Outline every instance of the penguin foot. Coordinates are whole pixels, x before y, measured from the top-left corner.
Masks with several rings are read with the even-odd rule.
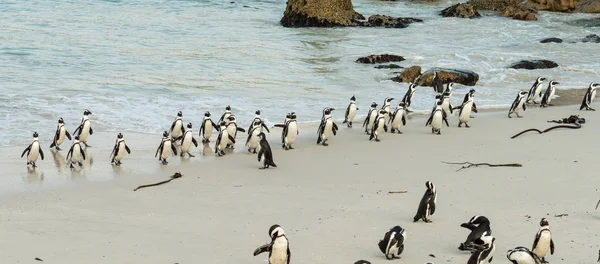
[[[162,163],[163,165],[167,165],[169,163],[165,160],[163,160]]]
[[[462,127],[462,123],[460,123],[459,122],[458,127]]]
[[[470,128],[470,126],[466,123],[465,122],[465,127],[468,128]]]
[[[266,167],[265,167],[261,167],[257,169],[262,170],[266,169]]]
[[[195,155],[192,155],[192,154],[188,152],[189,157],[195,157]]]
[[[524,117],[517,114],[517,118],[522,118]]]
[[[380,142],[380,139],[376,138],[375,139],[376,142]]]
[[[70,165],[70,169],[74,169],[74,167],[72,163]]]
[[[57,145],[55,149],[58,151],[61,151],[63,149],[60,149]]]
[[[84,144],[86,148],[92,147],[93,146],[89,145],[85,142],[82,143]]]
[[[33,168],[36,168],[37,167],[35,163],[31,163]]]
[[[541,257],[541,262],[544,263],[548,263],[550,262],[546,261],[544,257],[542,259]]]
[[[329,144],[325,142],[323,142],[322,145],[324,146],[328,146]]]
[[[78,163],[78,164],[80,167],[81,169],[83,167],[83,163],[81,162]]]
[[[403,131],[402,133],[399,129],[397,133],[399,134],[403,134]]]

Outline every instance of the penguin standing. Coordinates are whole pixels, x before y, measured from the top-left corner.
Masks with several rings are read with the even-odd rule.
[[[182,112],[178,111],[177,115],[171,126],[170,131],[170,135],[172,139],[173,142],[176,142],[182,139],[183,135],[185,131],[184,125],[182,119]]]
[[[290,262],[291,254],[288,240],[284,231],[280,225],[275,224],[269,228],[269,234],[271,238],[271,242],[259,247],[254,251],[253,255],[256,256],[264,252],[269,252],[269,264],[289,264]]]
[[[262,122],[259,120],[255,120],[253,125],[250,130],[245,144],[248,148],[248,152],[256,154],[259,146],[259,142],[260,140],[258,135],[261,133],[260,128],[261,124],[255,124]]]
[[[468,121],[470,120],[471,116],[471,112],[477,112],[477,110],[474,101],[474,89],[471,89],[471,91],[465,95],[465,97],[466,101],[461,105],[459,115],[459,122],[458,127],[461,127],[464,122],[465,126],[465,127],[470,128],[469,124],[468,126]]]
[[[111,156],[111,164],[117,165],[117,166],[121,165],[121,161],[125,154],[130,154],[130,150],[128,146],[126,144],[121,133],[117,134],[117,139],[114,146],[110,156]]]
[[[285,124],[284,128],[282,132],[282,141],[283,147],[286,151],[287,150],[293,149],[292,144],[294,143],[299,132],[296,117],[297,119],[296,113],[292,112],[289,119]]]
[[[429,118],[426,123],[426,127],[427,126],[431,125],[432,129],[432,133],[436,134],[441,135],[441,129],[443,125],[444,121],[449,128],[449,126],[445,111],[443,111],[442,106],[442,102],[441,100],[437,100],[437,104],[436,106],[431,113]]]
[[[225,150],[229,144],[235,144],[235,138],[228,134],[227,125],[225,121],[221,121],[223,122],[220,122],[220,126],[219,135],[215,143],[215,153],[219,156],[221,156],[225,155]]]
[[[582,103],[580,107],[580,111],[584,109],[584,107],[586,111],[594,111],[596,110],[591,107],[591,104],[594,99],[596,95],[596,90],[599,85],[600,87],[600,84],[596,83],[591,83],[586,91],[586,92],[583,98]]]
[[[248,133],[250,136],[250,131],[255,125],[259,125],[259,131],[262,132],[262,128],[266,129],[268,133],[270,133],[269,129],[261,118],[260,116],[261,112],[262,111],[258,110],[255,113],[255,117],[248,129]],[[254,122],[256,121],[260,121],[258,123]]]
[[[199,131],[199,136],[202,137],[202,143],[206,144],[211,142],[210,141],[210,137],[212,136],[212,130],[213,128],[218,131],[220,130],[219,126],[212,121],[210,112],[206,111],[208,112],[205,112],[203,121],[201,127]]]
[[[416,84],[411,82],[409,85],[408,89],[403,98],[401,102],[404,103],[404,104],[406,108],[410,107],[412,100],[414,96]]]
[[[184,133],[182,137],[181,148],[180,156],[183,157],[185,153],[187,153],[189,157],[196,157],[190,153],[191,147],[192,142],[196,148],[197,146],[198,148],[198,144],[192,133],[192,123],[188,123],[187,125],[187,129]]]
[[[525,247],[520,246],[513,249],[508,250],[507,253],[507,259],[511,261],[514,264],[541,264],[542,262],[537,255]]]
[[[490,226],[490,221],[484,216],[475,215],[471,218],[468,223],[462,223],[460,226],[471,230],[471,233],[466,238],[465,242],[461,243],[458,249],[461,250],[472,250],[475,246],[473,245],[473,241],[478,238],[487,235],[493,235]]]
[[[526,101],[526,103],[533,102],[534,104],[538,104],[535,101],[536,98],[541,97],[540,94],[542,90],[543,85],[543,81],[547,80],[545,79],[547,78],[539,77],[538,77],[531,87],[528,94]]]
[[[27,165],[31,164],[33,168],[37,167],[35,163],[36,163],[39,155],[43,161],[44,157],[43,151],[40,146],[40,144],[38,138],[38,133],[34,131],[33,136],[33,142],[22,152],[21,159],[27,152]]]
[[[218,122],[218,123],[225,122],[226,124],[226,126],[229,122],[229,121],[228,117],[232,114],[230,105],[227,105],[225,109],[225,111],[222,115]]]
[[[324,111],[324,116],[318,129],[317,133],[318,135],[317,144],[321,144],[324,146],[328,146],[328,145],[327,141],[330,134],[333,133],[334,137],[336,135],[338,128],[338,127],[333,121],[331,115],[332,108],[326,108]]]
[[[365,127],[365,132],[366,134],[370,134],[370,132],[374,123],[378,112],[376,109],[378,105],[374,102],[373,102],[363,123],[363,127]]]
[[[384,115],[384,128],[387,133],[387,124],[391,116],[391,109],[390,111],[391,101],[395,100],[392,98],[387,97],[384,101],[384,103],[381,109],[382,111],[383,109],[386,113],[386,115]]]
[[[385,116],[388,116],[388,111],[387,113],[384,109],[380,109],[378,114],[377,116],[370,135],[369,140],[375,139],[376,142],[380,142],[380,140],[378,136],[384,132],[385,130],[387,133],[387,128],[385,124]]]
[[[405,126],[406,124],[406,106],[404,102],[400,102],[396,108],[390,120],[391,131],[389,132],[394,133],[396,133],[396,131],[400,134],[404,133],[400,131],[400,127]]]
[[[550,81],[548,87],[545,92],[542,98],[542,100],[540,104],[540,107],[547,108],[545,107],[552,106],[550,103],[550,102],[553,98],[555,94],[556,88],[555,90],[555,85],[559,84],[558,82],[554,81]]]
[[[73,143],[68,152],[66,157],[66,161],[69,161],[70,167],[71,169],[75,169],[73,164],[76,163],[81,167],[83,167],[83,165],[82,161],[86,159],[85,153],[82,148],[79,140],[79,136],[75,136],[74,139]]]
[[[404,244],[406,237],[406,230],[399,226],[395,226],[385,233],[383,240],[379,240],[378,246],[381,251],[386,257],[386,259],[390,260],[400,258],[399,255],[403,252],[404,248]]]
[[[419,204],[417,212],[413,219],[413,222],[418,222],[421,218],[425,223],[430,223],[431,221],[429,218],[429,216],[434,214],[436,208],[437,194],[435,186],[431,181],[426,181],[426,187],[427,189],[424,194]]]
[[[439,77],[436,71],[434,71],[433,76],[432,87],[433,85],[434,92],[439,94],[443,93],[444,88],[443,87],[443,81]]]
[[[177,155],[177,151],[172,138],[167,131],[163,131],[163,137],[155,155],[156,158],[160,152],[159,161],[162,161],[163,166],[164,165],[168,164],[167,159],[171,154]]]
[[[277,167],[273,160],[273,156],[272,151],[264,133],[265,132],[261,132],[257,135],[260,139],[260,149],[258,153],[258,161],[260,162],[264,154],[264,156],[263,167],[259,168],[260,169],[265,169],[270,167],[268,166]]]
[[[80,124],[72,134],[79,137],[79,141],[85,145],[87,147],[91,147],[91,146],[87,144],[87,140],[88,136],[93,134],[93,130],[91,126],[91,122],[88,116],[92,114],[88,109],[85,109],[84,111],[82,120]]]
[[[478,238],[473,242],[476,248],[476,249],[471,252],[471,255],[467,263],[468,264],[482,264],[486,262],[491,263],[493,259],[493,255],[495,251],[495,238],[492,236],[483,236]]]
[[[449,82],[451,83],[448,83],[446,88],[442,94],[442,108],[446,114],[447,115],[449,115],[453,113],[453,108],[451,104],[450,99],[452,95],[453,87],[453,82]]]
[[[554,244],[552,238],[549,224],[546,218],[542,218],[540,222],[540,228],[536,234],[532,248],[532,252],[540,258],[542,263],[549,263],[544,259],[549,250],[553,256],[554,250]]]
[[[226,128],[227,130],[229,135],[233,137],[235,139],[238,131],[241,132],[246,132],[245,129],[242,128],[237,126],[237,119],[235,115],[229,115],[228,119],[229,121],[227,124]],[[231,143],[227,146],[232,149],[234,148],[234,142],[229,142]]]
[[[509,110],[508,114],[508,118],[512,118],[511,114],[515,113],[518,118],[522,118],[523,117],[519,115],[519,113],[522,108],[524,112],[526,110],[526,106],[525,102],[526,100],[525,96],[528,92],[521,90],[513,102],[510,109]]]
[[[352,96],[350,100],[350,102],[346,110],[345,116],[345,120],[343,122],[345,125],[346,123],[348,128],[352,128],[352,124],[353,120],[355,117],[358,110],[359,110],[356,105],[356,100],[355,96]]]
[[[65,137],[69,139],[70,140],[72,140],[71,136],[64,126],[64,122],[62,117],[58,118],[58,123],[54,138],[52,143],[50,146],[50,148],[56,147],[56,150],[58,151],[62,150],[58,147],[64,142]]]

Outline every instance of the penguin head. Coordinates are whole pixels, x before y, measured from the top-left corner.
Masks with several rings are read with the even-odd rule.
[[[182,111],[178,111],[177,115],[178,117],[182,117]]]
[[[411,89],[413,89],[417,86],[416,83],[411,82],[410,84],[409,82],[409,89],[413,90]]]
[[[547,219],[546,218],[542,218],[540,222],[540,226],[549,226],[549,223]]]
[[[209,111],[208,111],[206,112],[205,112],[204,116],[206,117],[210,117],[211,115]]]
[[[122,139],[123,137],[122,133],[119,133],[117,136],[118,139]]]
[[[371,108],[375,108],[379,105],[378,104],[374,102],[371,104]]]
[[[91,111],[90,111],[87,109],[84,110],[84,115],[91,115],[92,114]]]
[[[550,82],[550,85],[553,86],[561,83],[558,82],[553,80],[553,81]]]
[[[356,99],[354,95],[349,99],[353,102],[357,100]]]
[[[443,101],[438,99],[436,99],[437,105],[440,106],[442,105]]]
[[[234,115],[230,115],[227,119],[231,122],[235,122],[236,118]]]
[[[64,124],[63,118],[61,117],[59,117],[58,122],[60,124]]]
[[[227,123],[225,121],[221,121],[219,125],[221,126],[219,127],[226,127]]]
[[[258,135],[259,139],[264,140],[262,139],[266,139],[266,134],[265,136],[264,132],[260,132]]]
[[[33,135],[34,138],[37,138],[38,137],[38,133],[36,132],[34,132]]]
[[[538,83],[539,82],[542,82],[546,80],[546,78],[540,76],[540,77],[537,78]]]
[[[379,111],[379,113],[383,118],[387,113],[387,111],[382,109]]]
[[[262,123],[260,119],[256,119],[253,123],[254,126],[260,126]]]
[[[426,187],[434,193],[435,193],[435,186],[431,181],[427,181],[426,183]]]
[[[475,93],[475,89],[470,89],[469,93],[471,94],[471,95]]]
[[[384,101],[384,105],[388,105],[394,98],[386,97]]]
[[[331,113],[331,109],[327,108],[324,110],[324,115],[330,115]]]
[[[261,112],[262,111],[258,110],[255,112],[255,115],[260,116]]]
[[[591,83],[589,87],[595,89],[599,86],[600,86],[600,84],[596,83]]]
[[[290,116],[290,118],[295,119],[298,117],[296,115],[295,112],[292,112]]]
[[[188,123],[187,126],[188,129],[191,129],[192,127],[192,123]]]
[[[470,220],[469,223],[473,224],[477,224],[488,223],[489,225],[489,220],[484,216],[476,215],[477,216],[473,216]]]
[[[283,229],[282,229],[280,225],[276,224],[274,225],[272,225],[269,230],[269,234],[272,239],[280,236],[285,235],[285,233]],[[261,134],[265,134],[263,133],[261,132]]]
[[[168,137],[169,135],[170,134],[166,131],[163,132],[163,137]]]
[[[230,105],[227,105],[225,109],[227,110],[225,111],[230,111],[231,109]]]
[[[438,94],[440,93],[436,94],[435,99],[437,100],[442,98],[442,94]]]
[[[447,85],[447,90],[448,88],[451,92],[452,91],[454,83],[453,82],[449,82]]]
[[[522,90],[520,90],[519,93],[520,96],[524,96],[529,92]]]
[[[79,136],[75,136],[74,139],[75,141],[79,141]]]
[[[398,108],[401,109],[405,108],[406,104],[405,102],[399,102],[398,104]]]

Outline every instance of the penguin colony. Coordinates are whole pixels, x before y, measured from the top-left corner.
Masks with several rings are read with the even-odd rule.
[[[214,131],[218,136],[214,147],[216,156],[224,156],[226,149],[233,149],[238,132],[247,132],[246,144],[250,153],[257,154],[259,160],[263,165],[260,169],[276,167],[271,149],[263,129],[270,133],[268,128],[260,116],[260,110],[255,112],[255,117],[248,130],[238,127],[236,118],[228,104],[217,123],[212,121],[210,112],[205,112],[198,134],[204,144],[209,144]],[[426,123],[434,134],[440,135],[444,123],[449,127],[448,116],[458,109],[458,127],[468,127],[472,112],[478,113],[474,98],[475,90],[471,89],[465,96],[461,106],[454,107],[449,103],[453,90],[453,82],[447,83],[445,89],[443,83],[434,71],[433,89],[436,95],[434,105]],[[414,95],[416,84],[410,83],[407,92],[392,112],[391,103],[395,98],[385,98],[381,108],[377,110],[378,104],[373,102],[363,123],[364,130],[371,140],[380,141],[380,137],[384,132],[401,133],[401,127],[406,125],[406,117]],[[489,263],[493,260],[495,248],[495,238],[493,237],[489,219],[485,216],[475,215],[467,222],[459,225],[471,231],[463,243],[457,249],[472,252],[466,264],[476,264]],[[164,132],[155,155],[162,164],[168,164],[167,158],[178,153],[178,146],[180,156],[195,157],[191,152],[191,145],[199,146],[192,131],[193,123],[183,124],[183,113],[179,111],[169,130]],[[535,264],[548,263],[545,258],[555,250],[548,219],[542,218],[531,249],[521,246],[508,250],[506,258],[514,264]],[[519,91],[509,110],[508,117],[512,118],[513,114],[521,119],[520,110],[525,111],[527,103],[539,104],[534,100],[541,99],[540,108],[548,107],[555,94],[555,86],[560,84],[552,79],[542,96],[543,83],[547,78],[538,77],[528,92],[523,90]],[[290,264],[291,256],[289,241],[282,227],[274,224],[268,229],[271,242],[257,248],[254,252],[254,257],[267,251],[269,264]],[[86,159],[84,147],[91,147],[87,142],[93,131],[90,119],[91,111],[85,109],[80,123],[73,133],[73,142],[68,151],[66,158],[71,169],[84,166],[82,161]],[[387,260],[399,259],[404,250],[408,231],[397,225],[386,232],[377,245]],[[427,180],[425,192],[418,206],[413,221],[433,222],[430,218],[436,211],[437,191],[435,185]],[[337,134],[338,128],[331,115],[334,108],[327,107],[323,109],[321,122],[318,127],[316,143],[327,147],[329,138]],[[290,151],[299,132],[295,112],[286,114],[283,124],[277,124],[273,126],[283,128],[281,136],[282,148]],[[33,132],[33,142],[23,151],[21,158],[26,155],[27,165],[35,168],[38,157],[44,160],[44,154],[38,138],[38,132]],[[112,165],[119,166],[125,155],[132,153],[119,132],[109,159]],[[59,118],[55,134],[50,147],[58,151],[66,139],[72,140],[71,135],[64,126],[64,120]],[[600,84],[591,82],[583,98],[580,110],[596,111],[590,106]],[[351,129],[358,110],[355,96],[352,96],[346,110],[343,123]],[[370,264],[369,260],[359,260],[354,264]]]

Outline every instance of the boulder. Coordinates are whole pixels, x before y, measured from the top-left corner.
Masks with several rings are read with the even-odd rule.
[[[552,38],[547,38],[540,41],[540,43],[562,43],[563,41],[563,40],[559,38],[551,37]]]
[[[579,0],[575,2],[576,6],[576,11],[587,13],[600,13],[600,0]]]
[[[373,64],[376,63],[397,62],[405,60],[402,56],[387,54],[382,54],[380,55],[370,55],[366,57],[361,57],[356,60],[356,62],[361,63]]]
[[[443,83],[447,83],[451,82],[458,83],[469,86],[475,86],[479,78],[478,74],[472,71],[466,70],[460,70],[454,69],[440,68],[432,68],[423,73],[416,81],[417,85],[422,86],[432,86],[433,78],[433,72],[435,71]]]
[[[536,5],[538,10],[542,10],[560,12],[570,12],[574,10],[576,6],[574,0],[528,0],[528,2],[530,2]]]
[[[600,36],[599,36],[595,34],[590,34],[592,35],[588,35],[581,40],[582,42],[587,43],[587,42],[594,43],[600,43]]]
[[[471,0],[467,3],[469,3],[473,5],[475,9],[480,10],[500,11],[503,12],[506,8],[511,6],[514,7],[518,6],[522,4],[522,0]]]
[[[390,16],[382,15],[371,15],[366,22],[359,23],[359,25],[367,27],[378,27],[399,28],[403,28],[407,27],[410,23],[419,22],[423,22],[423,20],[414,18],[400,18],[402,17],[395,18]]]
[[[408,68],[405,68],[403,72],[401,72],[399,76],[392,78],[393,81],[400,82],[405,82],[407,83],[412,82],[416,79],[421,75],[421,67],[419,66],[412,66]]]
[[[525,5],[520,5],[518,6],[510,6],[505,9],[503,13],[504,18],[505,17],[510,17],[514,19],[528,21],[537,21],[537,18],[535,14],[538,12],[533,8],[528,7]]]
[[[441,11],[441,15],[444,17],[448,17],[469,18],[477,18],[481,17],[481,16],[477,10],[475,9],[473,5],[466,3],[459,3],[457,4],[449,7]]]
[[[379,69],[398,69],[405,68],[396,64],[390,64],[388,65],[379,65],[374,67],[374,68]]]
[[[585,19],[580,19],[569,21],[566,23],[573,26],[590,27],[600,27],[600,18],[583,18]]]
[[[510,66],[509,67],[509,68],[518,69],[526,69],[530,70],[537,69],[545,69],[558,67],[558,64],[552,61],[546,60],[522,60],[520,61],[515,63]]]

